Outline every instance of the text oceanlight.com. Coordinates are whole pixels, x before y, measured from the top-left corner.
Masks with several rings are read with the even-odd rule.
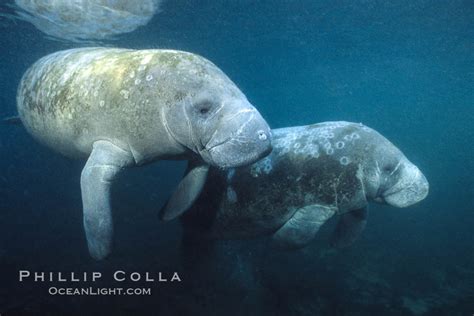
[[[151,288],[96,288],[92,287],[78,288],[69,288],[55,287],[51,287],[47,290],[50,295],[71,296],[81,295],[88,296],[113,296],[126,295],[131,296],[152,295]]]

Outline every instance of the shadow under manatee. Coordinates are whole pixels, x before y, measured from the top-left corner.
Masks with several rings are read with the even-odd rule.
[[[403,217],[401,212],[393,213],[393,218],[387,216],[388,207],[378,207],[373,210],[367,230],[359,241],[347,249],[337,250],[328,246],[328,240],[335,223],[331,220],[318,234],[318,238],[305,248],[295,251],[279,251],[270,246],[270,239],[209,241],[187,238],[187,244],[181,246],[187,255],[181,254],[185,271],[191,276],[193,297],[199,302],[200,311],[217,315],[222,312],[238,315],[245,313],[267,315],[444,315],[461,315],[470,312],[474,295],[474,271],[460,261],[458,266],[446,266],[442,253],[427,260],[422,252],[413,253],[413,249],[403,245],[416,244],[418,235],[410,233],[410,217]],[[405,234],[396,233],[404,224],[407,230]],[[391,229],[387,229],[387,220],[391,221]]]

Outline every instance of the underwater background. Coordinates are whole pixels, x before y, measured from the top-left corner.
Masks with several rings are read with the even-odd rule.
[[[181,162],[161,162],[124,171],[112,188],[116,241],[112,255],[106,261],[95,261],[89,256],[83,231],[79,179],[84,162],[66,159],[35,142],[22,126],[0,124],[0,315],[244,315],[474,315],[474,57],[474,3],[470,1],[280,0],[273,1],[227,0],[172,0],[163,2],[161,10],[149,24],[104,45],[128,48],[171,48],[197,53],[211,60],[237,84],[273,128],[302,125],[334,120],[360,122],[378,131],[400,148],[409,159],[421,169],[430,183],[430,193],[424,201],[405,209],[371,204],[367,228],[355,244],[344,250],[331,249],[327,240],[335,222],[330,222],[307,248],[291,252],[271,250],[265,239],[220,242],[221,257],[213,270],[183,279],[181,283],[160,283],[126,282],[119,286],[152,287],[152,296],[53,296],[48,294],[49,283],[18,282],[18,270],[75,272],[100,271],[105,276],[117,270],[132,272],[162,271],[168,273],[184,269],[180,256],[181,227],[178,221],[163,223],[157,218],[159,210],[180,179],[185,164]],[[49,40],[31,24],[0,18],[0,116],[5,117],[16,115],[16,90],[23,73],[39,58],[56,51],[85,45]],[[93,286],[116,287],[117,283],[105,277]]]

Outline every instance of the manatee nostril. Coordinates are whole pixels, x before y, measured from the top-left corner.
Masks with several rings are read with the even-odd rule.
[[[267,140],[268,136],[266,134],[263,130],[259,130],[258,133],[257,131],[259,139],[263,141]]]

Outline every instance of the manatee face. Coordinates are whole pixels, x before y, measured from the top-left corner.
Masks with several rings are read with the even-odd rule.
[[[377,139],[377,147],[372,158],[370,163],[372,172],[368,172],[365,183],[366,185],[367,196],[377,202],[384,203],[397,207],[407,207],[416,203],[422,200],[427,196],[429,189],[429,185],[427,180],[420,170],[412,163],[392,144],[387,139]]]
[[[210,106],[205,103],[200,105],[195,113],[201,118],[195,120],[195,133],[200,134],[204,147],[198,148],[199,154],[203,157],[205,161],[211,164],[223,167],[236,167],[245,165],[255,161],[265,156],[271,151],[270,142],[270,129],[255,108],[245,99],[230,99],[221,102],[219,105]]]
[[[392,176],[397,180],[394,185],[393,185],[384,191],[381,196],[384,201],[390,205],[398,207],[406,207],[414,204],[422,200],[427,196],[429,189],[429,185],[425,177],[417,167],[407,160],[405,160],[399,162],[399,167],[397,167],[391,172],[395,172]]]
[[[204,161],[212,165],[224,168],[241,166],[250,164],[267,155],[271,150],[271,133],[268,125],[259,113],[250,103],[242,92],[215,66],[210,63],[204,67],[200,66],[199,72],[206,72],[205,76],[198,80],[191,75],[189,76],[194,82],[185,89],[185,94],[182,99],[164,113],[167,127],[177,142],[188,148],[202,157]]]

